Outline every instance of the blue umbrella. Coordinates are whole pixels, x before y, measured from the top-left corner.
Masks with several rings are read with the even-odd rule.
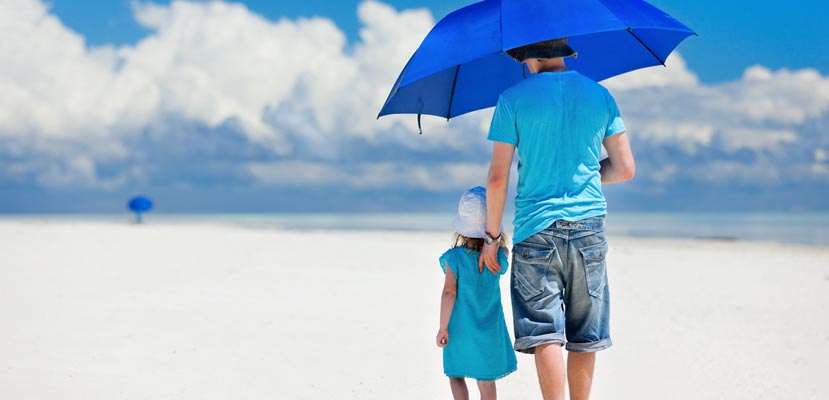
[[[421,114],[440,116],[448,119],[473,111],[494,106],[501,92],[526,77],[524,67],[506,54],[506,50],[555,38],[568,37],[568,44],[578,52],[578,59],[568,59],[567,66],[596,81],[641,68],[663,64],[666,58],[681,41],[696,33],[664,12],[641,0],[485,0],[455,11],[437,23],[403,69],[378,116],[393,114],[418,114],[418,126]]]
[[[136,220],[139,224],[141,221],[141,217],[142,213],[146,212],[152,209],[153,205],[152,201],[148,198],[143,196],[136,196],[131,199],[128,203],[128,208],[132,211],[136,213]]]

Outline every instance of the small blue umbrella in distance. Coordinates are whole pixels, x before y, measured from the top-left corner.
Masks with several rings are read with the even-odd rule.
[[[147,197],[143,196],[136,196],[131,199],[128,203],[128,208],[136,214],[136,221],[141,224],[141,217],[142,213],[146,212],[152,209],[153,205],[152,200]]]

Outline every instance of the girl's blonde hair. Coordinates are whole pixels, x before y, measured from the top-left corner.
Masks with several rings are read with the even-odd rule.
[[[484,243],[484,239],[480,238],[472,238],[462,235],[456,232],[453,234],[452,247],[458,247],[458,246],[467,248],[471,250],[477,251],[481,251],[483,247]],[[507,248],[506,238],[506,234],[502,232],[499,241],[499,247]]]

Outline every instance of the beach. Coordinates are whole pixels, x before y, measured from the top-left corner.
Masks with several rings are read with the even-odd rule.
[[[251,229],[217,224],[155,224],[1,221],[0,232],[0,399],[449,399],[448,381],[442,374],[441,351],[434,344],[443,276],[436,258],[449,247],[450,233],[416,232]],[[595,399],[825,399],[829,394],[829,260],[829,248],[764,242],[609,237],[608,269],[612,300],[611,332],[614,346],[598,355],[593,394]],[[498,382],[500,399],[540,399],[532,356],[518,354],[518,371]],[[509,330],[512,334],[507,275],[500,283]]]

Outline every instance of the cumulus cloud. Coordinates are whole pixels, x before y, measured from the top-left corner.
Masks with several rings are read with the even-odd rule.
[[[373,120],[367,112],[356,113],[335,104],[354,104],[364,108],[379,104],[378,95],[369,91],[381,85],[361,81],[367,65],[374,71],[384,67],[390,70],[398,66],[367,59],[375,49],[357,49],[363,58],[347,53],[345,36],[328,18],[270,21],[253,14],[242,5],[219,2],[198,3],[177,1],[168,6],[134,2],[135,19],[154,32],[135,46],[87,48],[82,37],[61,24],[42,1],[17,0],[0,3],[0,27],[4,35],[0,52],[9,55],[0,66],[0,135],[41,156],[62,158],[65,166],[79,165],[77,155],[43,152],[38,148],[62,146],[67,154],[82,146],[96,154],[85,154],[84,168],[65,168],[65,174],[88,178],[96,163],[128,156],[116,145],[148,129],[164,131],[170,119],[192,120],[212,130],[232,120],[250,140],[263,144],[276,154],[289,154],[292,150],[291,135],[306,134],[310,140],[319,135],[374,134],[379,128],[365,121]],[[432,24],[431,17],[423,11],[398,14],[381,3],[368,2],[360,6],[366,26],[364,35],[382,47],[389,25],[372,25],[374,19],[390,17],[409,29],[391,37],[395,42],[385,44],[386,50],[408,51],[398,36],[419,35]],[[267,120],[269,112],[284,108],[304,111],[306,125],[312,128],[297,132],[302,124],[285,119]],[[59,184],[58,165],[44,169],[44,183]],[[101,157],[101,146],[114,151]]]
[[[665,80],[667,74],[678,77],[691,75],[682,62],[668,67],[676,70],[669,73],[662,67],[651,68],[629,74],[638,74],[634,83],[620,83],[627,75],[616,78],[617,82],[609,85],[621,107],[642,165],[639,175],[639,186],[666,182],[668,175],[671,181],[686,184],[758,187],[771,187],[788,184],[809,182],[814,187],[829,191],[829,185],[820,163],[816,163],[807,155],[827,145],[824,134],[818,134],[814,125],[829,117],[829,79],[810,69],[791,71],[784,69],[773,71],[761,66],[749,67],[740,80],[716,84],[703,84],[694,79]],[[662,165],[675,166],[666,174]]]
[[[0,45],[2,54],[16,54],[0,66],[0,136],[28,148],[28,152],[62,161],[41,171],[27,169],[36,181],[41,172],[51,177],[40,181],[57,186],[61,176],[78,175],[77,182],[95,183],[95,174],[88,173],[104,163],[137,157],[124,148],[140,134],[168,135],[184,121],[213,132],[233,124],[247,140],[268,150],[273,157],[343,159],[342,149],[357,141],[386,142],[385,135],[395,139],[394,145],[425,151],[441,147],[458,148],[480,136],[481,130],[468,130],[469,122],[447,124],[437,119],[424,118],[424,129],[432,134],[422,138],[414,137],[415,120],[401,116],[374,118],[397,74],[435,21],[427,9],[399,11],[378,1],[363,1],[356,10],[363,26],[357,43],[349,47],[343,32],[329,19],[320,17],[270,21],[235,3],[175,1],[168,5],[137,1],[132,7],[137,21],[152,32],[134,46],[85,47],[84,38],[63,25],[40,0],[16,0],[0,3],[2,32],[7,33]],[[66,167],[63,175],[50,172],[73,164],[81,147],[88,162],[83,169]],[[38,151],[43,146],[62,147],[65,154]]]
[[[363,1],[356,11],[362,25],[357,42],[349,44],[344,33],[327,17],[267,20],[238,3],[175,1],[167,5],[138,1],[132,6],[136,20],[151,32],[134,45],[89,47],[80,35],[63,25],[42,0],[7,0],[0,3],[0,53],[5,55],[0,67],[0,181],[33,183],[46,187],[78,187],[100,190],[135,185],[209,185],[213,183],[266,186],[335,185],[362,190],[389,188],[433,192],[454,191],[482,183],[490,145],[484,140],[492,110],[479,111],[448,122],[424,116],[424,136],[417,136],[414,116],[391,116],[376,120],[376,115],[403,65],[435,22],[428,9],[400,10],[374,0]],[[825,133],[829,116],[829,79],[814,70],[770,70],[762,66],[749,67],[739,80],[716,84],[702,83],[677,52],[661,67],[648,68],[602,82],[615,94],[636,147],[641,185],[678,181],[706,184],[791,182],[827,184],[829,149]]]
[[[342,166],[302,161],[279,161],[268,163],[248,163],[249,171],[258,178],[262,184],[297,187],[309,185],[320,186],[346,186],[358,189],[406,189],[438,192],[475,186],[483,184],[489,165],[485,163],[466,163],[448,162],[427,166],[414,166],[403,163],[391,162],[376,162]]]
[[[608,79],[601,83],[611,90],[622,90],[639,89],[649,87],[656,87],[663,88],[672,87],[693,86],[698,85],[699,81],[698,77],[691,71],[687,69],[687,64],[679,53],[675,52],[670,55],[666,61],[665,67],[661,66],[642,69],[634,71]]]

